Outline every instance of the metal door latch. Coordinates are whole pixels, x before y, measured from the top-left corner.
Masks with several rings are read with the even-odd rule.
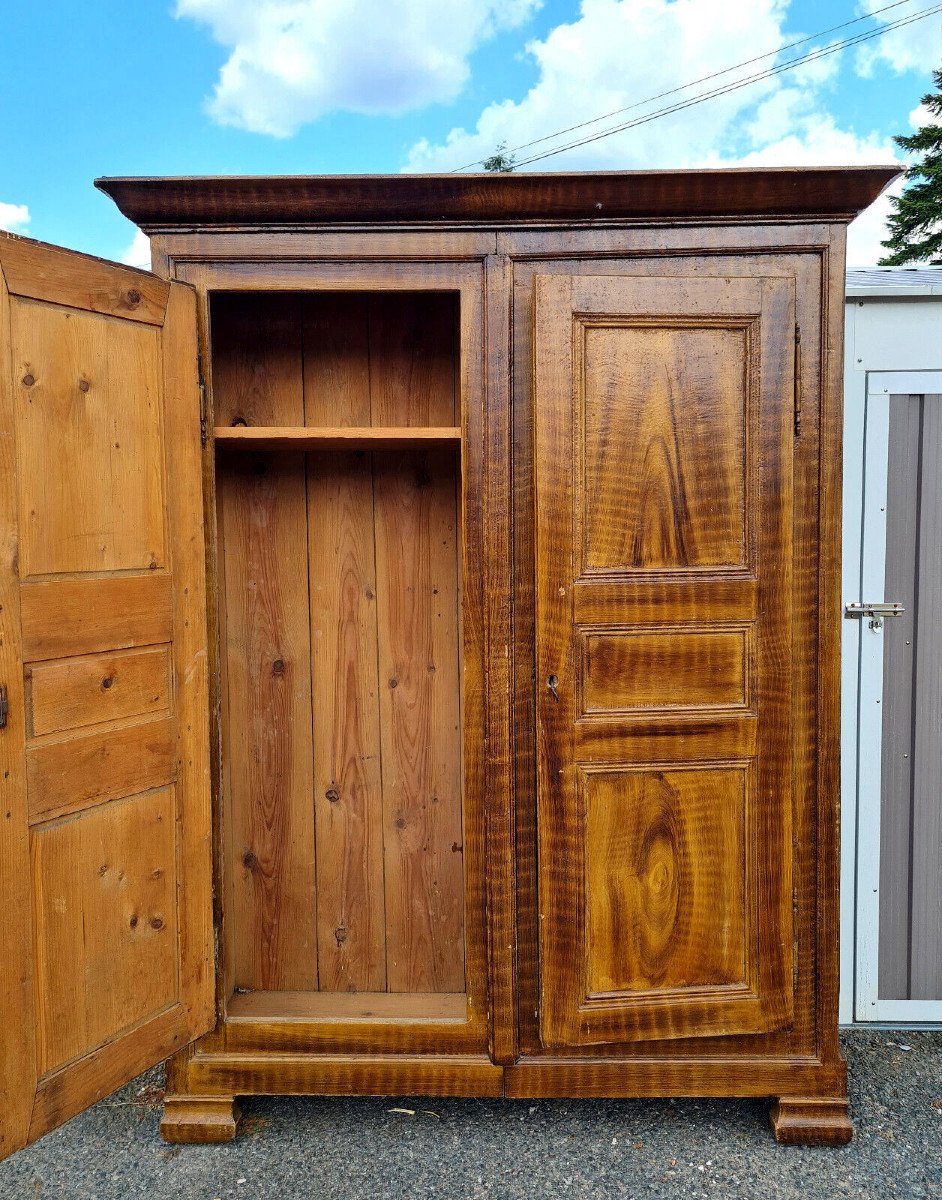
[[[869,629],[878,630],[882,628],[884,618],[902,616],[906,610],[900,602],[858,603],[853,602],[845,604],[844,618],[856,618],[869,617]]]
[[[0,728],[4,728],[7,723],[7,719],[9,708],[9,703],[7,693],[7,689],[5,685],[0,685]]]

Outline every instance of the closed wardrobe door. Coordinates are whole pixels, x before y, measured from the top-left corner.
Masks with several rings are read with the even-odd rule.
[[[756,1033],[788,1027],[792,1017],[791,730],[791,623],[792,467],[794,428],[794,286],[785,278],[537,276],[535,303],[535,399],[540,1029],[548,1049],[655,1039]]]

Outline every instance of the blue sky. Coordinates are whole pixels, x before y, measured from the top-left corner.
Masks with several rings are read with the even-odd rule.
[[[112,258],[142,256],[133,228],[91,184],[100,174],[314,173],[452,169],[487,153],[503,138],[513,146],[651,96],[882,6],[885,1],[667,0],[463,0],[243,0],[5,0],[1,27],[0,223],[35,237]],[[742,163],[787,164],[885,161],[894,155],[891,136],[910,128],[933,66],[942,65],[942,13],[867,43],[674,115],[543,161],[538,168],[621,169]],[[875,261],[886,202],[853,231],[852,266]],[[907,0],[872,20],[826,38],[821,44],[916,12],[931,0]]]

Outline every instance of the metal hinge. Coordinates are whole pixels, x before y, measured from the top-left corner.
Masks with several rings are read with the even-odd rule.
[[[206,446],[208,439],[208,417],[206,401],[206,389],[204,383],[201,378],[199,384],[200,406],[200,431],[201,445]]]
[[[7,689],[5,685],[0,685],[0,728],[6,727],[9,708]]]
[[[796,437],[800,436],[801,428],[802,404],[801,375],[801,334],[800,325],[796,323],[795,328],[794,373],[794,433]]]

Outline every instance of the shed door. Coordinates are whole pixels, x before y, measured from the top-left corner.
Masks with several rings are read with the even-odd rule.
[[[538,829],[542,1040],[549,1047],[767,1031],[788,1026],[792,1016],[791,775],[791,615],[794,296],[792,281],[779,278],[629,278],[545,276],[536,278],[535,360],[538,767]]]
[[[942,371],[910,373],[870,372],[867,379],[863,471],[857,478],[862,491],[861,555],[847,555],[844,599],[857,605],[900,604],[900,616],[856,616],[845,624],[845,748],[847,756],[845,790],[848,805],[857,793],[857,923],[855,1020],[905,1022],[942,1022],[942,719],[942,403]],[[860,437],[847,439],[847,459],[860,452]]]
[[[22,239],[0,236],[0,680],[8,710],[0,734],[0,1158],[38,1137],[205,1031],[213,1022],[213,978],[206,636],[195,300],[192,290],[151,275]]]

